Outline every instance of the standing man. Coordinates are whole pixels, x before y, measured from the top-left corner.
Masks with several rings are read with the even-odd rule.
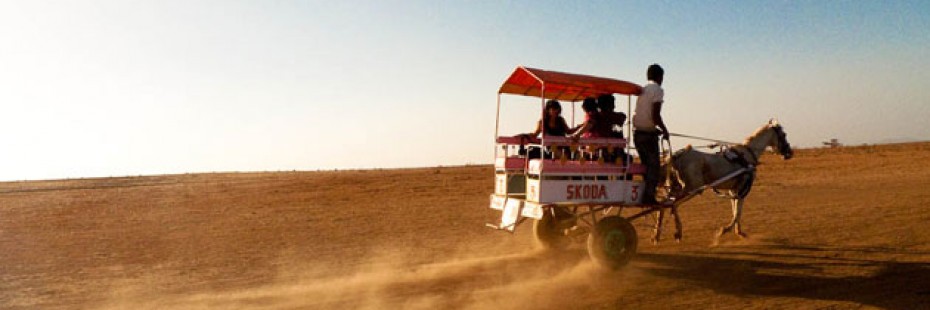
[[[642,204],[657,204],[655,196],[660,171],[659,150],[659,135],[665,140],[669,140],[669,133],[661,116],[661,110],[664,98],[664,91],[661,86],[665,71],[657,64],[648,66],[647,73],[648,82],[643,88],[637,99],[633,120],[634,130],[634,143],[642,162],[646,167],[646,173],[644,177],[645,187],[642,200]]]

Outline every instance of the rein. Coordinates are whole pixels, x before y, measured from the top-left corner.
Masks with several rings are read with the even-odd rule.
[[[718,144],[727,145],[725,144],[732,145],[737,145],[740,143],[736,143],[722,140],[707,138],[695,136],[688,135],[676,133],[669,133],[670,136],[680,137],[706,141],[710,142],[714,142]]]

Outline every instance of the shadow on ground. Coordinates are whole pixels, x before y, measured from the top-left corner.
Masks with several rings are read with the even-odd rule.
[[[813,300],[844,301],[890,309],[913,309],[930,307],[930,263],[899,262],[894,259],[881,260],[862,258],[879,254],[901,255],[900,251],[892,250],[885,254],[881,248],[849,248],[809,245],[779,245],[775,246],[761,246],[765,251],[751,251],[757,247],[725,249],[701,253],[667,254],[639,254],[638,261],[646,263],[643,270],[656,276],[675,279],[712,290],[716,293],[749,297],[760,296],[789,297]],[[925,253],[909,253],[917,255],[925,255]]]

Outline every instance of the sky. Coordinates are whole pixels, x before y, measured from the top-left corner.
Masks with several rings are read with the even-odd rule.
[[[517,65],[608,77],[644,84],[646,66],[657,62],[666,69],[663,116],[672,132],[739,142],[774,116],[781,122],[795,147],[813,147],[833,137],[852,145],[930,139],[930,2],[922,1],[190,1],[0,1],[0,181],[232,171],[276,171],[414,167],[492,163],[497,90]],[[501,135],[531,132],[539,113],[538,101],[504,94],[502,101]],[[672,140],[676,148],[701,141]]]

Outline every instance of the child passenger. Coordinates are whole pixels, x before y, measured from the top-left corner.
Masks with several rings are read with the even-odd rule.
[[[584,99],[582,105],[582,109],[585,113],[585,119],[584,123],[571,130],[572,132],[571,137],[576,139],[579,138],[596,138],[601,137],[604,132],[602,128],[605,124],[597,108],[598,107],[595,98],[589,97]]]

